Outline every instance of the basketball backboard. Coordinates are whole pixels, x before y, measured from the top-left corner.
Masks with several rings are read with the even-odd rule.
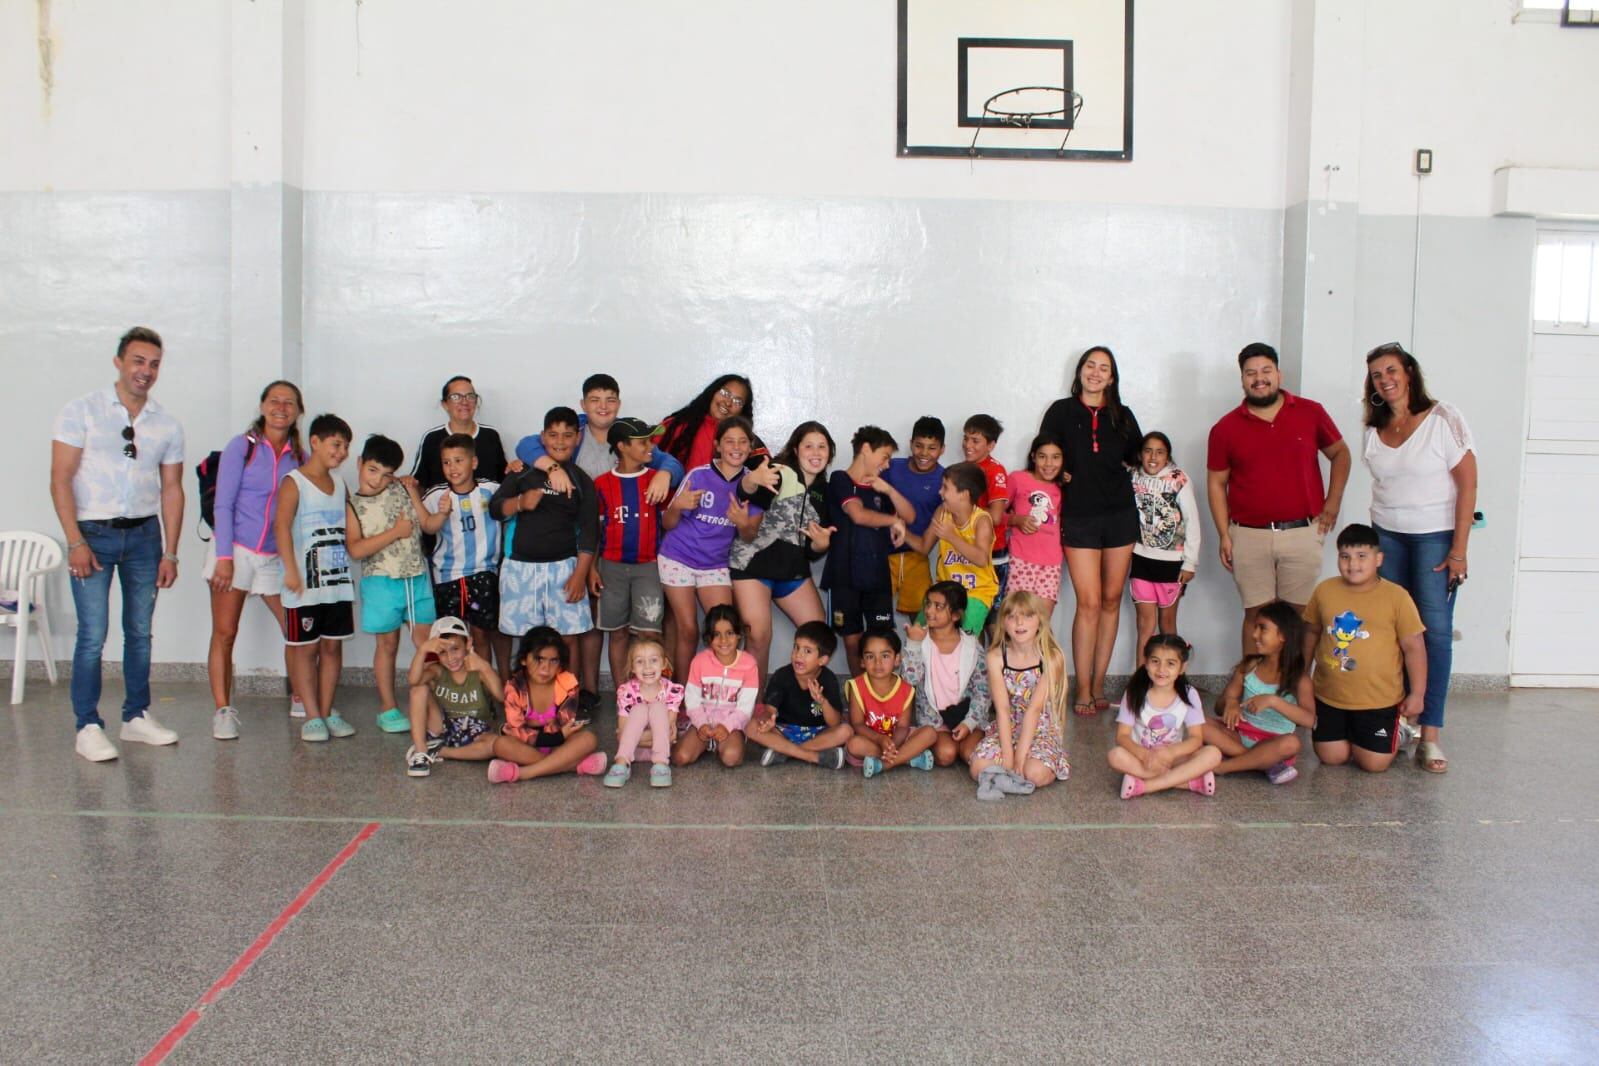
[[[1132,158],[1133,0],[898,0],[898,154],[903,157],[1003,158],[1126,161]]]

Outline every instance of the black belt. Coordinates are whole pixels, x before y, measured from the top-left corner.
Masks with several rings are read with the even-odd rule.
[[[1262,530],[1284,531],[1307,527],[1316,519],[1313,518],[1304,518],[1283,522],[1274,522],[1261,525],[1254,525],[1242,523],[1234,523],[1242,528]]]
[[[103,520],[85,520],[79,525],[101,525],[116,529],[126,529],[137,528],[154,519],[155,514],[134,518],[121,517]]]

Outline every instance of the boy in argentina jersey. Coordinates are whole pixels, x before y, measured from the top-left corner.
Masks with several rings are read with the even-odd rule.
[[[481,658],[494,660],[503,678],[509,674],[510,641],[499,633],[499,572],[501,535],[500,523],[488,506],[499,484],[476,478],[477,461],[473,437],[462,433],[445,438],[439,454],[446,482],[430,489],[424,497],[423,531],[436,537],[431,559],[436,617],[453,616],[465,620],[472,631],[472,644]]]

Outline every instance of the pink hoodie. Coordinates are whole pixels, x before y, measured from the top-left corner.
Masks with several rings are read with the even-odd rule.
[[[748,652],[740,651],[732,665],[724,666],[710,649],[705,649],[695,656],[690,666],[687,679],[684,708],[690,722],[694,727],[723,725],[730,730],[744,731],[753,713],[759,686],[759,675],[756,662]]]

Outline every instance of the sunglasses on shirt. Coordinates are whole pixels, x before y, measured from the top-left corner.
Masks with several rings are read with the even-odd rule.
[[[134,442],[135,432],[132,425],[127,425],[121,431],[121,435],[125,443],[122,450],[125,457],[132,459],[137,459],[137,447]]]

